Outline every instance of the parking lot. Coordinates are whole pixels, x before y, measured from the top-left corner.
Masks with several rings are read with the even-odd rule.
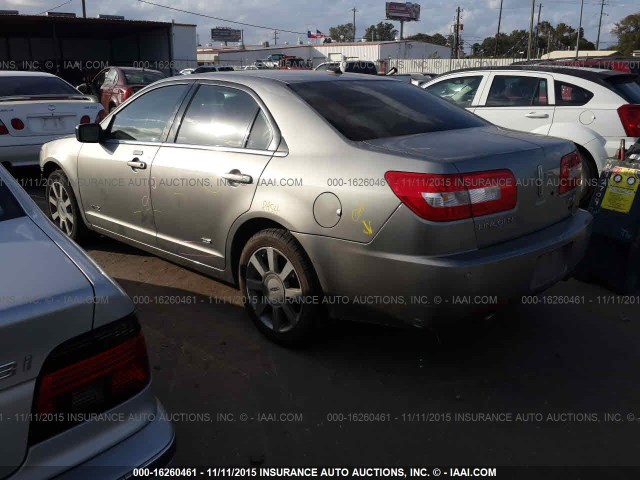
[[[134,298],[148,345],[156,393],[174,419],[178,442],[176,465],[368,465],[434,464],[453,465],[633,465],[637,463],[640,398],[636,375],[640,366],[638,297],[619,297],[600,287],[575,281],[562,282],[542,295],[513,304],[491,319],[477,319],[455,329],[403,330],[353,323],[327,323],[311,346],[296,350],[284,349],[264,339],[244,314],[236,289],[107,238],[95,236],[81,246]],[[35,188],[37,169],[23,171],[18,178],[42,209],[45,203],[43,190]]]

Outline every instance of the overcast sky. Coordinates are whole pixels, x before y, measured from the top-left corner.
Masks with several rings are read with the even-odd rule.
[[[357,36],[362,36],[366,27],[385,19],[385,2],[381,0],[149,0],[155,3],[235,21],[268,27],[268,29],[236,25],[217,20],[197,16],[143,3],[138,0],[86,0],[87,16],[94,17],[100,13],[123,15],[128,19],[167,21],[196,24],[200,42],[203,45],[210,41],[210,28],[218,26],[244,28],[245,44],[256,44],[269,40],[273,45],[273,29],[302,32],[319,30],[328,34],[329,27],[352,21],[353,15],[351,9],[355,6],[358,11],[356,15]],[[500,0],[466,0],[454,1],[430,0],[419,2],[422,6],[421,21],[405,24],[405,36],[417,33],[449,33],[454,20],[456,7],[460,5],[464,10],[461,17],[463,40],[470,45],[496,33]],[[601,35],[601,50],[616,42],[610,31],[615,23],[627,15],[640,11],[640,3],[636,0],[606,0]],[[553,23],[564,22],[577,28],[579,20],[580,0],[536,0],[536,17],[538,2],[543,4],[541,19]],[[501,31],[508,33],[514,29],[529,29],[531,0],[504,0]],[[65,0],[0,0],[0,9],[17,9],[22,14],[37,14],[60,5]],[[587,38],[595,43],[600,9],[600,0],[584,0],[583,26]],[[61,12],[73,12],[81,16],[81,0],[72,0],[55,10]],[[281,32],[277,44],[294,44],[299,36],[306,42],[306,35]]]

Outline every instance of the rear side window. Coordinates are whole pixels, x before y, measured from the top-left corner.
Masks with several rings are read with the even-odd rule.
[[[216,146],[236,148],[244,148],[249,132],[260,109],[256,101],[247,93],[237,89],[212,85],[202,85],[195,94],[183,118],[177,138],[175,143],[209,146]],[[252,142],[254,148],[262,146],[257,137]]]
[[[0,222],[23,216],[25,214],[11,193],[6,185],[5,186],[1,177],[0,178]]]
[[[273,133],[264,113],[265,112],[260,111],[255,120],[247,142],[246,148],[252,149],[267,150],[273,138]]]
[[[291,83],[289,87],[349,140],[358,141],[484,126],[489,123],[423,90],[406,83],[390,80],[337,80],[331,81]]]
[[[593,97],[593,93],[585,89],[568,83],[555,80],[555,101],[557,106],[579,106],[584,105],[590,101]]]
[[[640,104],[640,78],[633,76],[620,75],[620,76],[611,77],[607,78],[607,81],[613,90],[629,103]]]
[[[148,142],[163,142],[163,133],[172,121],[179,104],[188,87],[183,84],[177,84],[155,89],[132,101],[117,114],[111,127],[110,136],[115,139]]]
[[[487,107],[493,107],[547,105],[548,103],[546,80],[543,78],[524,76],[516,76],[496,75],[493,79],[487,99],[486,104]]]
[[[466,76],[464,77],[459,77],[446,80],[436,83],[427,87],[426,90],[446,100],[463,107],[470,107],[475,96],[483,76]]]
[[[25,96],[33,96],[38,95],[42,96],[51,95],[81,95],[78,91],[62,80],[56,77],[40,76],[28,76],[4,76],[0,77],[0,97]]]
[[[126,84],[131,85],[148,85],[166,77],[162,73],[149,71],[139,70],[130,70],[122,69],[125,78]]]

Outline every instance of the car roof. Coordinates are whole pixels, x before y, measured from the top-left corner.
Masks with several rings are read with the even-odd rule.
[[[455,70],[448,72],[442,75],[448,75],[454,73],[471,72],[476,71],[480,72],[487,71],[523,71],[527,72],[558,73],[573,76],[598,83],[602,84],[604,79],[616,76],[628,76],[629,73],[604,69],[565,66],[559,65],[512,65],[510,66],[486,67],[474,67]]]
[[[343,73],[339,74],[331,71],[299,70],[250,70],[246,71],[237,71],[221,73],[201,73],[189,75],[189,80],[211,80],[230,81],[246,85],[253,84],[263,84],[274,83],[291,84],[308,82],[329,81],[350,81],[354,80],[367,81],[381,81],[388,80],[389,77],[370,75],[366,75],[355,73]],[[183,78],[179,79],[172,77],[156,83],[165,82],[185,81]]]
[[[0,77],[17,76],[28,76],[35,77],[33,76],[48,77],[53,77],[58,78],[56,75],[44,72],[24,71],[4,70],[6,71],[0,71]]]

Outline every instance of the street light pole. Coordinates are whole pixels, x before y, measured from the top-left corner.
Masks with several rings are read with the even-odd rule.
[[[532,5],[530,21],[530,25],[528,41],[527,56],[527,60],[530,60],[531,56],[531,52],[533,37],[533,28],[535,9],[535,0],[532,0]]]
[[[584,4],[584,0],[581,0],[581,7],[580,12],[579,27],[577,33],[576,49],[576,53],[575,57],[577,61],[579,54],[579,47],[580,35],[582,26],[583,8]]]

